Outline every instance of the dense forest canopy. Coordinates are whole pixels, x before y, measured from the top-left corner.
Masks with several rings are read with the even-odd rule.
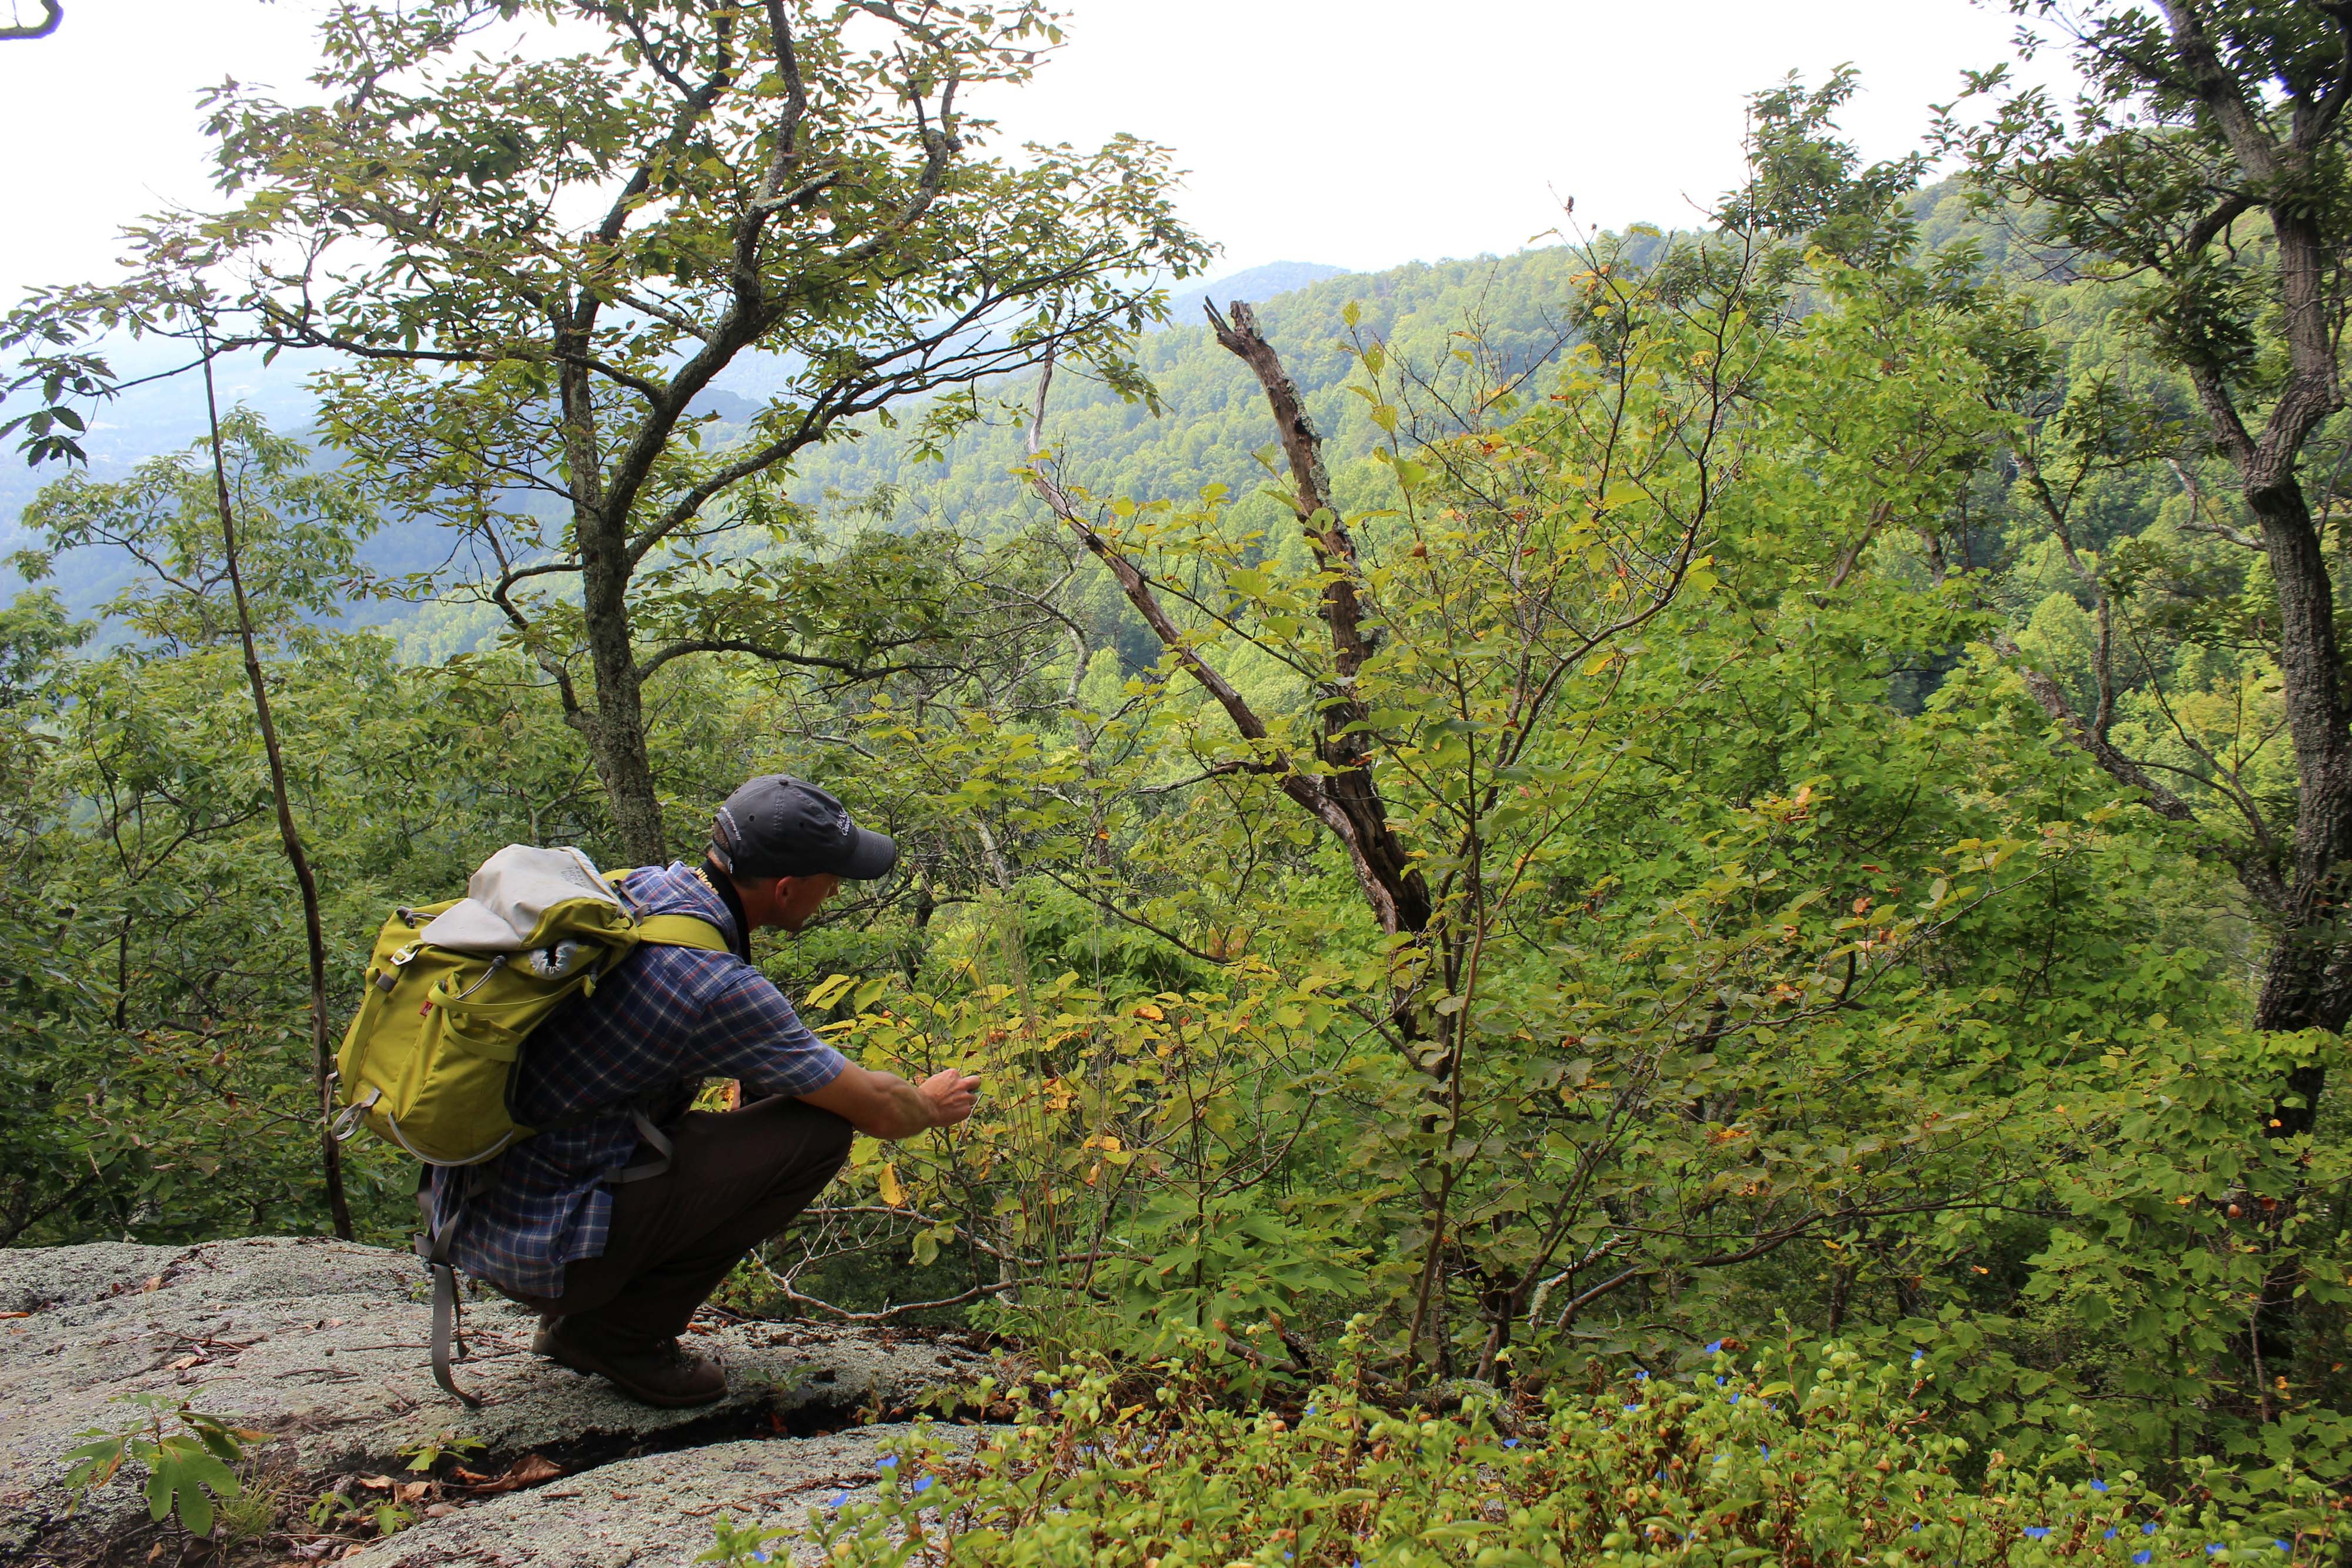
[[[101,559],[112,597],[82,617],[38,581],[0,616],[1,1237],[13,1244],[350,1228],[388,1241],[407,1227],[408,1168],[357,1144],[321,1173],[322,1053],[387,907],[450,890],[502,843],[579,844],[605,865],[695,854],[711,805],[755,770],[819,779],[906,847],[902,869],[761,959],[810,1014],[876,1065],[984,1071],[990,1094],[967,1134],[857,1153],[836,1193],[728,1287],[740,1309],[987,1323],[1045,1364],[1203,1346],[1248,1399],[1306,1385],[1345,1353],[1399,1401],[1708,1367],[1722,1344],[1777,1343],[1790,1368],[1890,1361],[1970,1477],[2007,1463],[2071,1481],[2130,1471],[2159,1495],[2318,1531],[2352,1468],[2352,1243],[2342,1032],[2352,1017],[2352,707],[2337,640],[2352,420],[2341,405],[2352,13],[2281,0],[2015,7],[2076,51],[2079,100],[1975,77],[1918,156],[1866,165],[1836,130],[1850,73],[1754,97],[1747,181],[1690,230],[1645,229],[1165,309],[1208,251],[1173,215],[1167,153],[1137,141],[1002,155],[956,106],[958,83],[1018,80],[1054,20],[1040,6],[552,5],[614,33],[611,55],[480,67],[466,41],[501,9],[440,1],[335,12],[315,103],[226,96],[213,118],[225,207],[140,230],[132,276],[41,292],[9,318],[18,435],[53,476],[24,513],[28,577]],[[196,358],[324,350],[314,431],[224,407],[197,444],[105,481],[77,468],[79,414],[109,389],[104,333],[176,339]],[[609,197],[574,227],[558,194]]]

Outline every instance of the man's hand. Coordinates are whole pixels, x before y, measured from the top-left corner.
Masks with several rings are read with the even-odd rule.
[[[952,1125],[971,1115],[981,1079],[954,1070],[942,1071],[918,1086],[891,1072],[869,1070],[850,1062],[830,1084],[797,1096],[803,1102],[840,1114],[859,1131],[888,1142],[905,1139],[930,1128]]]
[[[938,1109],[933,1125],[951,1126],[968,1118],[974,1110],[981,1080],[978,1075],[968,1075],[958,1070],[949,1069],[933,1075],[919,1085],[919,1091],[932,1101]]]

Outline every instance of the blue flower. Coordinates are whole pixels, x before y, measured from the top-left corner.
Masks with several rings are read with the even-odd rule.
[[[1307,1416],[1315,1416],[1318,1412],[1318,1407],[1314,1405],[1310,1404],[1305,1407],[1304,1414]]]
[[[1503,1440],[1502,1446],[1507,1448],[1516,1448],[1519,1444],[1519,1439],[1516,1437],[1508,1437]]]
[[[1622,1406],[1623,1413],[1637,1413],[1642,1407],[1637,1404],[1627,1404]]]
[[[1910,1357],[1911,1363],[1915,1364],[1924,1359],[1924,1350],[1915,1349]]]
[[[2103,1533],[2103,1539],[2112,1540],[2116,1536],[2117,1532],[2116,1529],[2113,1527],[2107,1527]]]
[[[928,1490],[934,1484],[934,1478],[929,1476],[923,1476],[917,1480],[912,1490],[916,1494],[919,1494]]]
[[[848,1495],[845,1491],[837,1494],[828,1500],[826,1507],[836,1509],[845,1504],[848,1499]]]
[[[2109,1485],[2103,1480],[2095,1479],[2088,1483],[2091,1490],[2095,1492],[2104,1494],[2109,1490]]]
[[[1759,1443],[1759,1448],[1760,1456],[1769,1458],[1770,1450],[1768,1445]]]
[[[2153,1554],[2151,1551],[2142,1550],[2133,1554],[2132,1562],[2143,1568],[2151,1562]]]
[[[1923,1528],[1923,1521],[1915,1521],[1910,1528],[1912,1532],[1919,1532]]]
[[[876,1468],[879,1469],[888,1469],[896,1467],[899,1461],[897,1456],[887,1456],[877,1461]]]
[[[1705,1354],[1718,1354],[1723,1350],[1724,1343],[1720,1338],[1710,1343],[1705,1346]]]
[[[1715,1383],[1717,1386],[1725,1386],[1728,1380],[1724,1376],[1719,1375],[1715,1377]]]
[[[2157,1532],[2158,1526],[2155,1521],[2148,1521],[2143,1524],[2141,1532],[2145,1535],[2152,1535]]]
[[[1739,1393],[1734,1392],[1730,1397],[1729,1403],[1735,1405],[1738,1403],[1741,1396]]]
[[[2038,1540],[2046,1538],[2051,1532],[2050,1527],[2027,1527],[2023,1532],[2027,1537]]]
[[[2274,1539],[2274,1545],[2283,1552],[2292,1553],[2293,1549],[2292,1542],[2284,1539]]]
[[[2224,1545],[2221,1543],[2209,1543],[2206,1548],[2206,1553],[2210,1556],[2217,1555],[2224,1550]]]

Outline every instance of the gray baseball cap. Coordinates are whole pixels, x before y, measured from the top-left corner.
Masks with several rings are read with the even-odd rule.
[[[720,807],[713,822],[709,858],[736,878],[831,874],[855,881],[884,877],[897,862],[898,848],[891,837],[857,827],[838,798],[813,784],[784,775],[767,775],[744,782]]]

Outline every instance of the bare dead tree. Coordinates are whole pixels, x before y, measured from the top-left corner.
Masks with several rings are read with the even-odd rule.
[[[1226,317],[1204,307],[1221,345],[1250,365],[1273,411],[1294,486],[1287,501],[1328,577],[1321,606],[1332,649],[1335,677],[1318,695],[1322,711],[1317,758],[1325,767],[1309,769],[1274,741],[1270,727],[1243,695],[1191,644],[1142,567],[1091,524],[1046,465],[1043,422],[1053,377],[1050,361],[1041,376],[1028,437],[1033,487],[1051,510],[1110,571],[1127,599],[1182,669],[1207,691],[1257,756],[1235,768],[1266,775],[1338,841],[1383,933],[1416,936],[1427,930],[1433,911],[1428,886],[1394,834],[1369,765],[1368,715],[1351,687],[1372,647],[1363,629],[1356,542],[1330,499],[1320,439],[1300,401],[1297,390],[1244,302],[1234,301]]]

